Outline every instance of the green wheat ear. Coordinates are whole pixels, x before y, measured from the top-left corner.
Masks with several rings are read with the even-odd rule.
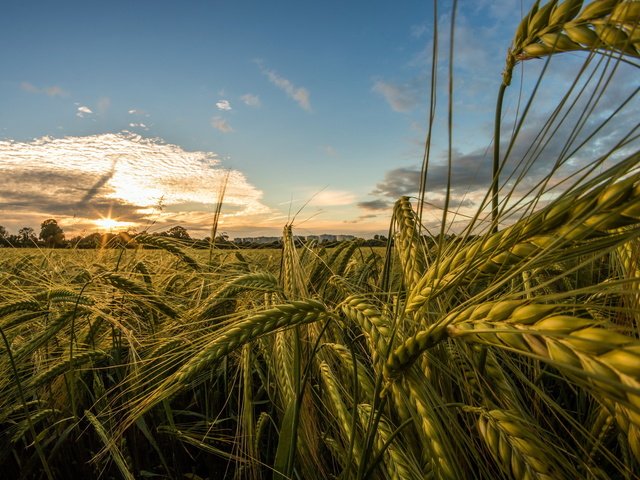
[[[637,1],[603,0],[595,0],[588,4],[581,10],[583,0],[566,0],[560,3],[554,0],[539,8],[539,1],[535,3],[528,15],[521,21],[508,54],[503,79],[504,85],[509,85],[514,65],[520,61],[561,52],[576,51],[592,51],[615,52],[636,57],[640,56],[640,33],[637,27],[640,16],[640,5]]]
[[[199,264],[181,248],[177,242],[166,237],[142,233],[137,235],[135,238],[136,243],[158,247],[174,255],[178,258],[183,261],[191,268],[197,272],[200,268]]]

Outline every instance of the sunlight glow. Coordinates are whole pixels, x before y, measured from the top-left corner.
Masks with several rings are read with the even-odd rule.
[[[107,231],[111,231],[115,229],[125,229],[134,225],[133,223],[129,222],[121,221],[107,217],[103,218],[100,218],[93,221],[99,229]]]
[[[242,172],[223,168],[217,155],[213,152],[189,151],[156,138],[146,138],[127,132],[121,132],[78,137],[69,136],[61,138],[44,137],[27,142],[0,139],[0,162],[4,174],[0,180],[0,206],[15,203],[29,205],[30,211],[20,213],[23,220],[28,212],[37,224],[43,218],[54,217],[68,226],[67,234],[97,227],[102,231],[119,230],[155,223],[159,230],[179,223],[190,229],[209,230],[216,201],[216,188],[228,174],[229,180],[224,201],[223,215],[233,215],[233,225],[262,226],[262,215],[271,213],[271,209],[262,202],[262,192],[247,181]],[[47,205],[47,211],[41,211],[39,205]]]

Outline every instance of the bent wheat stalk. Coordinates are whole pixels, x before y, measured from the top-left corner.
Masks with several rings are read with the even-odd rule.
[[[634,1],[622,0],[594,0],[581,11],[583,0],[566,0],[560,3],[556,0],[551,0],[540,8],[537,0],[529,12],[519,24],[511,46],[508,51],[497,99],[494,126],[493,172],[491,188],[492,196],[492,230],[497,232],[498,220],[498,204],[499,178],[501,167],[500,147],[502,107],[506,89],[511,83],[514,66],[520,61],[570,51],[584,51],[614,53],[636,57],[640,57],[640,4]]]
[[[263,336],[283,328],[287,328],[329,319],[331,314],[322,303],[314,300],[304,300],[276,306],[229,325],[225,328],[217,331],[212,340],[168,378],[137,406],[132,409],[129,419],[125,422],[123,431],[149,410],[162,401],[171,397],[189,385],[194,386],[205,379],[207,368],[214,364],[222,358],[238,348]]]

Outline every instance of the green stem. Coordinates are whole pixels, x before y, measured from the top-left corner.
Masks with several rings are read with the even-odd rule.
[[[296,326],[294,329],[294,384],[295,400],[292,424],[293,422],[291,445],[289,452],[285,474],[288,478],[292,476],[295,460],[295,454],[297,446],[297,433],[299,422],[299,417],[301,410],[301,404],[303,400],[302,380],[301,375],[300,364],[302,360],[301,347],[300,327]]]
[[[41,462],[46,475],[49,480],[53,480],[53,475],[50,469],[43,452],[36,433],[27,404],[26,398],[23,390],[14,358],[11,351],[11,346],[2,328],[0,328],[0,334],[4,343],[12,370],[15,378],[19,396],[24,408],[28,426],[33,439],[34,447]]]
[[[502,108],[504,95],[507,85],[503,82],[500,87],[497,100],[494,127],[494,151],[493,160],[492,183],[491,189],[492,193],[492,232],[496,232],[498,229],[498,210],[499,200],[498,196],[500,165],[500,137]]]

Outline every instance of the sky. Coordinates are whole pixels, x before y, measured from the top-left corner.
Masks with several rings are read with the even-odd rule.
[[[228,179],[218,230],[232,238],[279,235],[284,225],[293,222],[296,234],[347,233],[367,237],[388,232],[393,202],[401,195],[416,195],[426,132],[434,25],[433,4],[428,1],[173,1],[50,2],[6,0],[0,20],[0,105],[0,223],[12,233],[27,225],[37,230],[46,218],[55,218],[68,236],[117,229],[161,231],[181,224],[195,237],[207,236],[223,182]],[[479,1],[461,0],[457,9],[454,50],[454,139],[456,206],[469,209],[478,204],[489,184],[487,149],[491,143],[494,106],[506,52],[522,12],[529,7],[518,0]],[[447,151],[445,119],[450,2],[439,2],[438,121],[434,123],[432,204],[442,203]],[[572,65],[558,69],[549,82],[563,82]],[[505,112],[515,108],[515,93],[506,100]]]

